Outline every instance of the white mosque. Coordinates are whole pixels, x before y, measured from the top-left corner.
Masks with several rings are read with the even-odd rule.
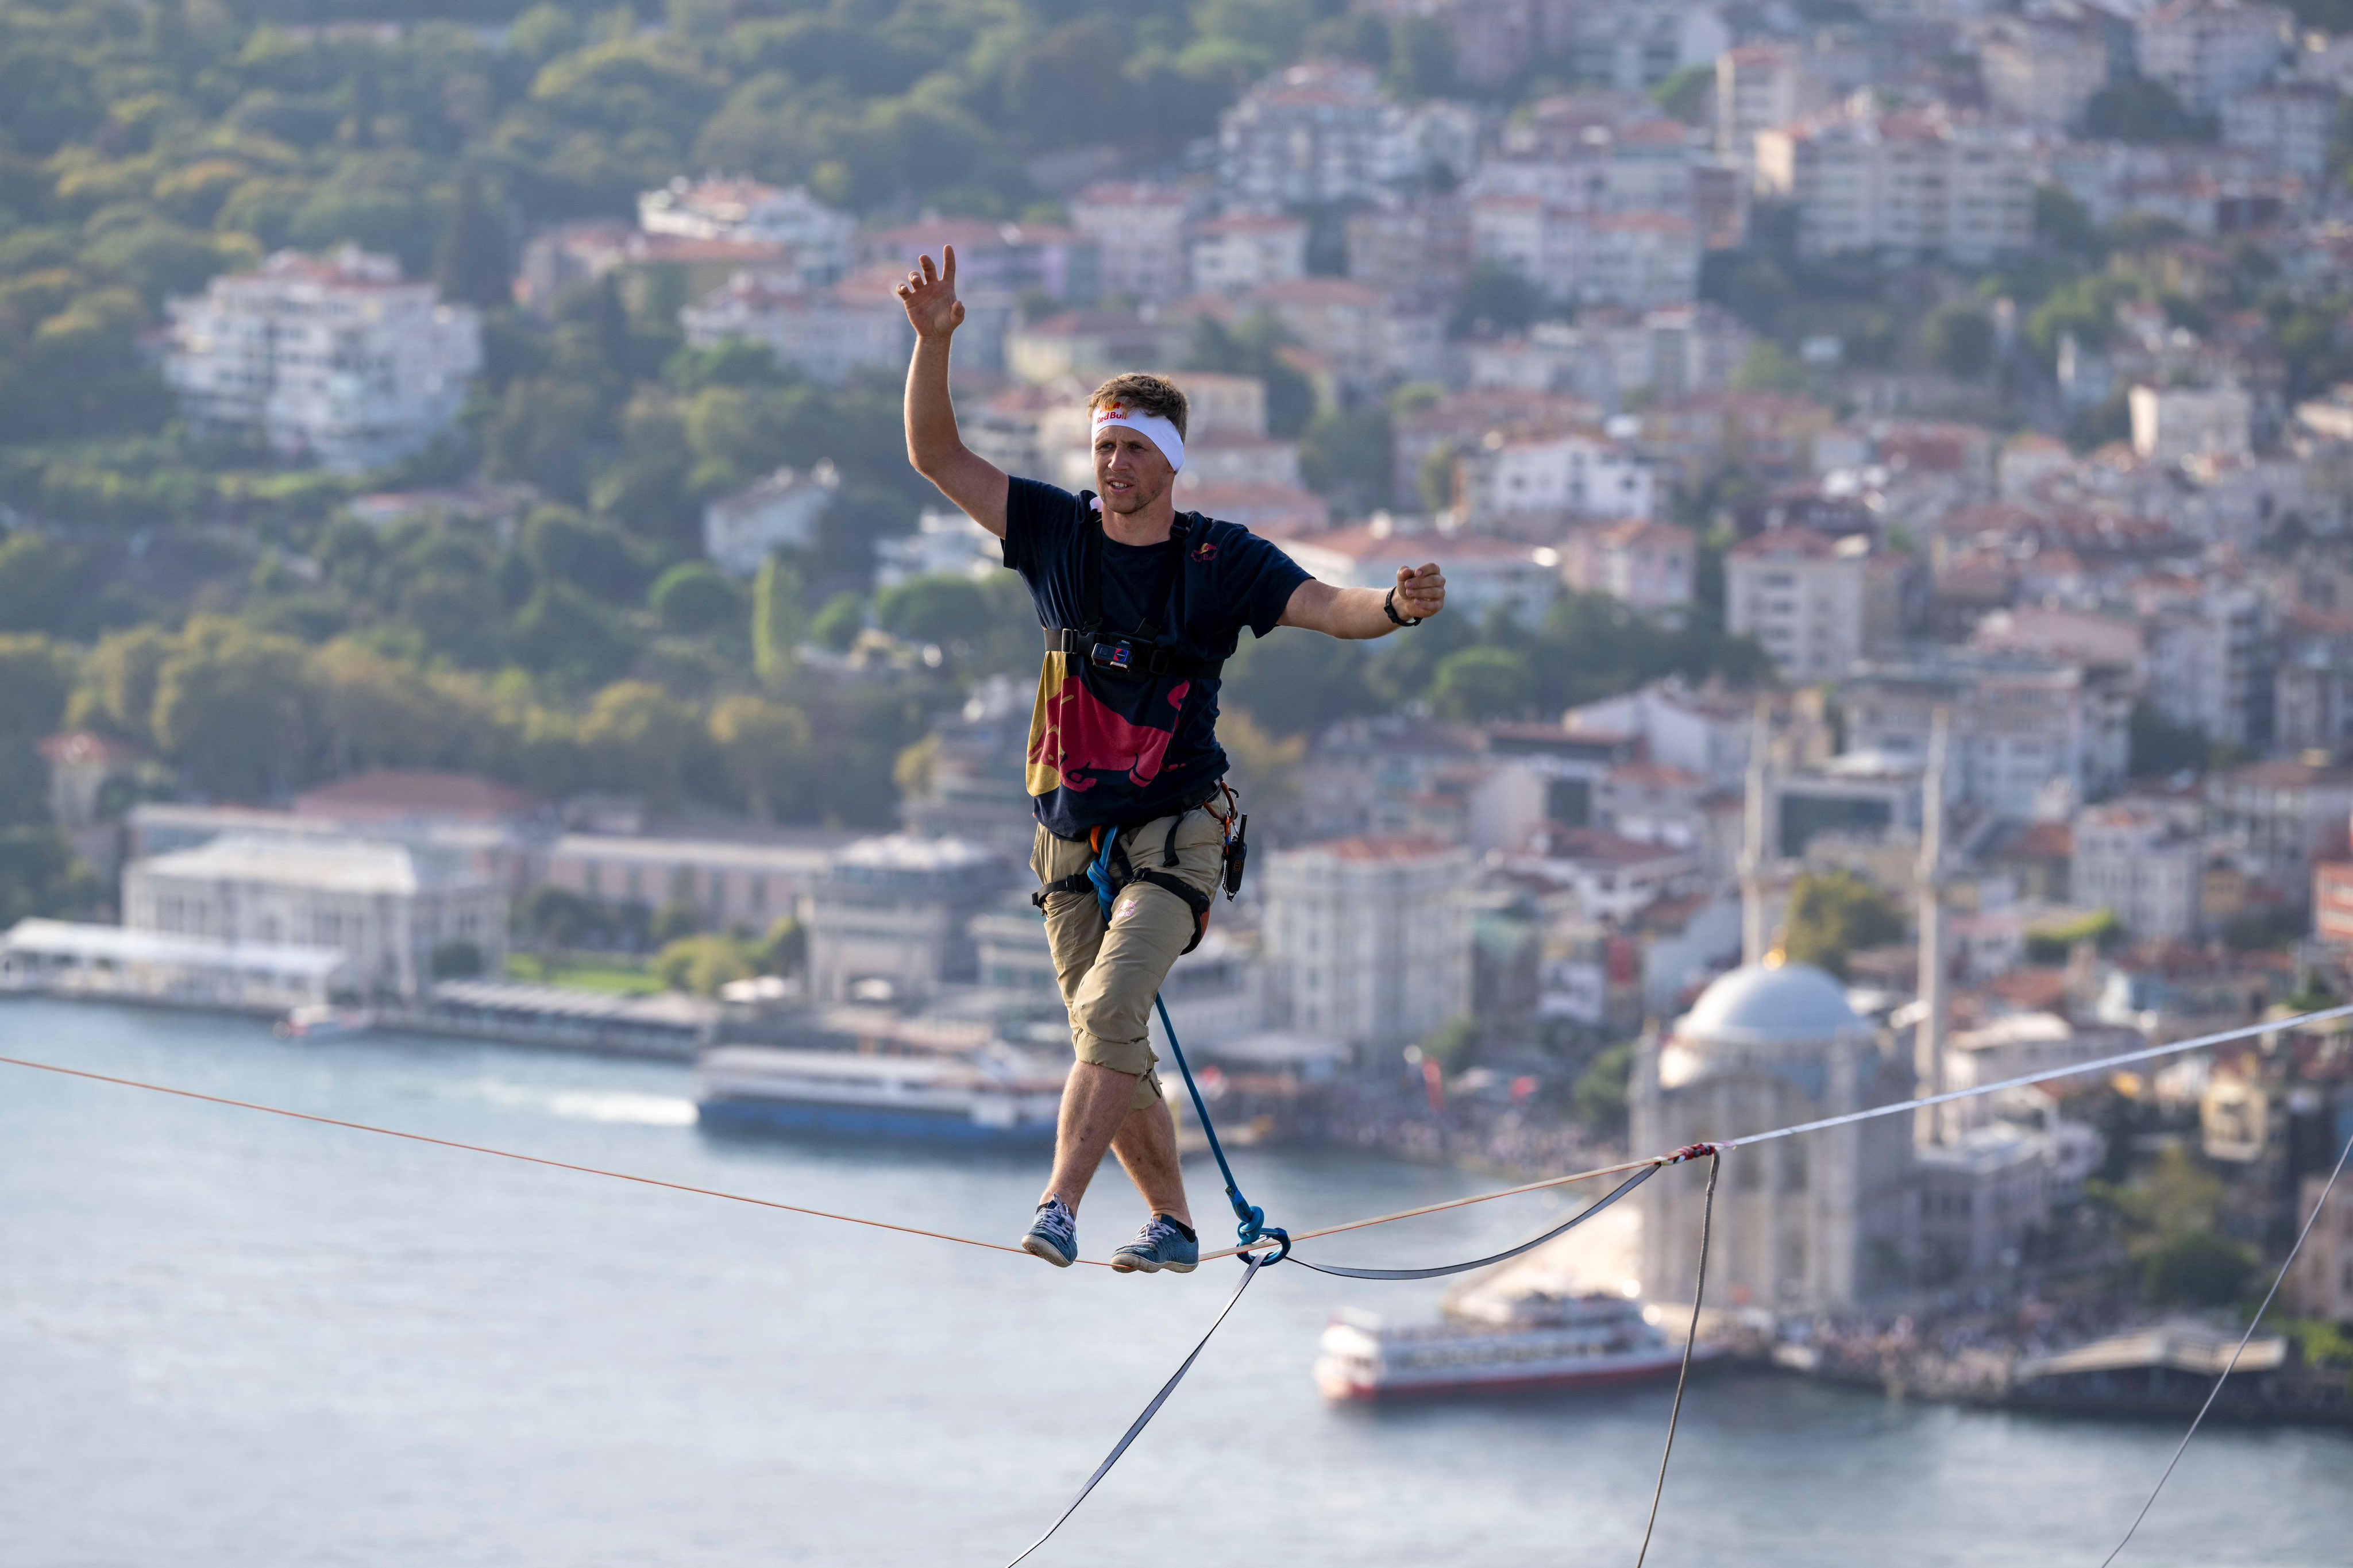
[[[1746,845],[1743,857],[1744,964],[1712,983],[1668,1032],[1644,1039],[1629,1082],[1632,1148],[1649,1151],[1737,1137],[1904,1100],[1936,1082],[1944,1021],[1939,887],[1942,735],[1932,744],[1921,873],[1922,1020],[1917,1029],[1919,1058],[1858,1016],[1837,979],[1812,965],[1782,963],[1768,942],[1767,896],[1788,868],[1775,865],[1766,829],[1767,733],[1761,717],[1749,767]],[[1914,1119],[1890,1116],[1731,1152],[1722,1159],[1707,1292],[1710,1303],[1800,1312],[1845,1309],[1910,1284],[1919,1241]],[[1640,1279],[1653,1300],[1690,1301],[1694,1288],[1703,1215],[1704,1165],[1663,1171],[1637,1192],[1643,1221]]]
[[[1850,1005],[1837,980],[1819,968],[1767,961],[1745,964],[1714,982],[1664,1037],[1647,1041],[1638,1055],[1630,1086],[1633,1148],[1660,1151],[1804,1122],[1909,1097],[1914,1080],[1911,1063],[1897,1059]],[[1841,1309],[1898,1287],[1905,1282],[1905,1243],[1912,1209],[1912,1127],[1908,1118],[1892,1116],[1728,1152],[1719,1178],[1708,1296],[1711,1303],[1799,1311]],[[1694,1284],[1703,1214],[1703,1165],[1665,1171],[1641,1187],[1643,1289],[1656,1300],[1689,1301]]]

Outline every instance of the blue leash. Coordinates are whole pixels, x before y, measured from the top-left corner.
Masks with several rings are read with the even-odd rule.
[[[1291,1240],[1285,1229],[1266,1226],[1263,1208],[1250,1204],[1241,1193],[1199,1089],[1172,1025],[1164,999],[1155,992],[1155,1005],[1203,1131],[1224,1179],[1224,1189],[1237,1219],[1238,1245],[1245,1248],[1266,1237],[1279,1243],[1276,1252],[1260,1260],[1262,1265],[1279,1262],[1290,1255]],[[1112,877],[1108,862],[1119,835],[1107,830],[1102,847],[1086,872],[1094,889],[1107,931],[1118,889]]]

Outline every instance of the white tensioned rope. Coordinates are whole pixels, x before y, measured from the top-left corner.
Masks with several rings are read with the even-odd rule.
[[[2249,1343],[2327,1204],[2331,1191],[2346,1167],[2348,1155],[2353,1155],[2353,1139],[2348,1139],[2318,1197],[2270,1288],[2239,1342],[2147,1499],[2118,1543],[2103,1561],[2100,1568],[2109,1568],[2125,1550],[2151,1509]]]
[[[2353,1016],[2352,1003],[2288,1017],[2255,1024],[2196,1037],[2148,1047],[2072,1065],[2047,1068],[1984,1085],[1943,1092],[1728,1140],[1716,1140],[1720,1147],[1732,1148],[1836,1127],[1995,1092],[2095,1072],[2242,1039],[2286,1031],[2312,1024]]]
[[[2036,1071],[1991,1083],[1890,1103],[1736,1138],[1708,1139],[1716,1151],[1726,1152],[1748,1145],[1893,1115],[2012,1089],[2082,1076],[2242,1039],[2283,1032],[2353,1015],[2353,1003]],[[1294,1243],[1556,1187],[1673,1160],[1671,1153],[1561,1175],[1365,1219],[1293,1234]],[[1271,1248],[1276,1244],[1266,1242],[1202,1255],[1202,1261]]]

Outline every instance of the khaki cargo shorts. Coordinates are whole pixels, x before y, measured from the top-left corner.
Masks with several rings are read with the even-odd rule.
[[[1139,1079],[1131,1108],[1147,1108],[1162,1097],[1149,1029],[1155,997],[1172,964],[1195,937],[1195,916],[1181,897],[1164,888],[1136,881],[1121,889],[1107,929],[1092,890],[1049,893],[1043,911],[1060,987],[1069,1011],[1076,1058]],[[1165,816],[1122,833],[1122,847],[1137,869],[1163,869],[1206,895],[1215,891],[1220,877],[1223,824],[1208,808],[1199,806],[1174,818]],[[1043,885],[1083,871],[1094,856],[1084,840],[1063,839],[1040,826],[1035,836],[1030,866]],[[1176,866],[1162,866],[1173,819]]]

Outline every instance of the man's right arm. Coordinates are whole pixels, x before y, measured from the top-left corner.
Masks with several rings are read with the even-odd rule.
[[[897,290],[917,336],[905,385],[904,422],[910,464],[980,526],[1001,539],[1007,531],[1008,478],[997,466],[969,450],[960,438],[949,388],[950,338],[965,315],[955,291],[955,257],[952,247],[943,248],[944,264],[937,268],[927,254]]]

